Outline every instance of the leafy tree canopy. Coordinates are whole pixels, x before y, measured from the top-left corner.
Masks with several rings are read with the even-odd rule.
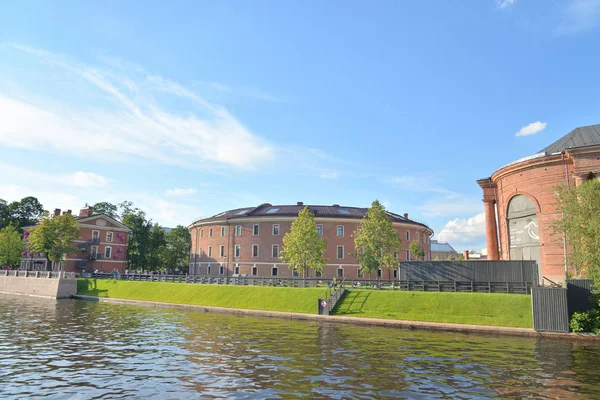
[[[318,272],[322,271],[327,262],[324,253],[327,248],[327,239],[318,234],[314,220],[314,215],[309,211],[308,207],[304,207],[299,213],[297,218],[293,221],[290,231],[286,233],[283,239],[283,246],[280,255],[280,259],[284,262],[289,264],[289,268],[297,268],[298,273],[304,273],[308,268],[313,269]]]
[[[355,243],[356,253],[352,253],[358,260],[362,270],[368,273],[374,272],[379,268],[388,268],[393,269],[397,267],[398,263],[397,255],[400,250],[401,244],[401,240],[397,231],[393,228],[392,223],[386,212],[385,207],[376,199],[369,208],[358,229],[353,235]]]
[[[93,211],[91,212],[94,214],[104,214],[111,217],[115,219],[119,219],[118,206],[108,202],[101,202],[94,204],[92,207]]]
[[[424,251],[416,240],[414,240],[410,243],[409,248],[410,252],[414,259],[419,260],[421,260],[425,255],[425,251]]]
[[[57,216],[51,216],[46,213],[41,220],[40,224],[30,230],[28,240],[27,247],[31,252],[38,253],[44,253],[49,261],[56,262],[63,261],[65,256],[76,251],[75,242],[80,236],[80,233],[76,218],[69,214],[65,214]]]
[[[5,201],[0,199],[0,229],[11,224],[22,230],[23,227],[35,225],[43,215],[44,211],[42,204],[35,197],[29,196],[17,201],[11,202],[10,204]]]
[[[15,267],[19,265],[23,249],[23,243],[21,235],[17,228],[10,224],[8,226],[0,230],[0,266],[8,265]]]

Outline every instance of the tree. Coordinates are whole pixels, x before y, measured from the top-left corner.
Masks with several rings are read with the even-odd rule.
[[[327,239],[319,235],[316,228],[313,213],[308,210],[308,207],[304,207],[298,214],[298,216],[293,222],[291,226],[290,231],[286,233],[283,239],[283,246],[280,255],[280,259],[284,262],[289,264],[289,268],[297,268],[297,272],[304,274],[309,268],[321,273],[328,260],[324,257],[324,253],[327,248]]]
[[[166,246],[163,255],[163,268],[168,269],[175,269],[180,270],[188,263],[191,244],[191,237],[187,228],[183,226],[179,225],[166,234]]]
[[[15,201],[8,204],[4,200],[0,200],[0,229],[12,223],[13,225],[21,230],[25,227],[37,224],[44,212],[43,205],[34,197],[30,196],[24,198],[19,201]]]
[[[74,241],[80,237],[80,233],[76,218],[69,214],[65,214],[57,216],[50,216],[46,213],[39,224],[30,230],[29,234],[27,247],[29,251],[36,253],[44,253],[47,260],[55,263],[63,261],[65,256],[76,251],[76,247]]]
[[[115,219],[119,219],[118,206],[108,202],[101,202],[94,204],[92,207],[92,214],[104,214],[110,217]]]
[[[128,265],[129,269],[140,270],[148,269],[148,253],[150,249],[150,235],[152,228],[151,222],[145,219],[145,212],[139,211],[136,213],[127,214],[122,217],[122,222],[131,229],[128,240],[127,255]]]
[[[19,265],[23,250],[23,243],[21,235],[17,228],[10,224],[8,226],[0,230],[0,266],[7,265],[14,267]]]
[[[161,270],[163,266],[161,262],[164,258],[164,253],[166,242],[166,236],[164,230],[156,222],[152,227],[149,237],[148,264],[147,268],[152,271],[157,271]]]
[[[556,188],[557,208],[562,214],[562,218],[553,222],[552,226],[554,234],[565,235],[569,248],[567,255],[568,265],[578,273],[586,275],[595,281],[595,286],[600,288],[600,249],[600,181],[593,179],[569,190],[566,186],[562,185]]]
[[[391,219],[387,215],[385,207],[376,199],[369,208],[358,229],[353,234],[356,252],[352,254],[357,258],[362,271],[369,273],[376,271],[380,268],[386,268],[393,269],[397,267],[398,261],[396,255],[400,250],[401,244],[401,240],[397,231],[393,228]]]
[[[410,252],[413,257],[417,260],[418,260],[425,256],[425,251],[420,247],[419,243],[415,240],[414,240],[410,243],[409,248]]]
[[[0,198],[0,228],[3,228],[9,225],[10,221],[10,215],[8,203],[4,200]]]

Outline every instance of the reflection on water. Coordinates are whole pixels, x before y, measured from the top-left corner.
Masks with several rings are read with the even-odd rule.
[[[224,397],[247,398],[307,397],[360,398],[401,397],[416,398],[504,398],[509,397],[600,398],[600,346],[595,344],[523,338],[507,338],[402,330],[393,328],[369,327],[215,314],[65,300],[52,301],[5,295],[0,295],[0,398],[141,398],[176,399]]]

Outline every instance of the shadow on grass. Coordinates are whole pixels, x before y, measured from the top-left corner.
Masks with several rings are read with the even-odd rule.
[[[77,280],[77,294],[86,296],[105,297],[100,295],[103,293],[107,293],[109,291],[105,289],[102,290],[97,287],[97,279],[86,279],[82,280]]]
[[[333,315],[344,315],[363,314],[363,308],[367,300],[372,293],[368,291],[358,290],[360,291],[346,291],[343,297],[338,303],[333,311]]]

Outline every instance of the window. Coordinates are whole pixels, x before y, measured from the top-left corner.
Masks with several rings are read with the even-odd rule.
[[[272,276],[278,276],[278,267],[274,266],[273,268],[272,266]]]
[[[242,234],[242,227],[241,225],[237,225],[235,231],[235,236],[241,236]]]
[[[212,257],[212,246],[209,246],[208,249],[208,257]]]
[[[323,236],[323,226],[321,225],[316,225],[317,232],[319,236]]]
[[[337,246],[337,259],[343,259],[344,257],[344,246]]]
[[[318,271],[316,271],[315,276],[318,277],[322,277],[322,272]]]
[[[210,275],[211,273],[211,265],[209,264],[207,268],[207,274]]]
[[[259,234],[259,224],[255,224],[253,227],[253,234],[254,236],[258,236]]]
[[[234,268],[234,274],[235,274],[239,275],[240,273],[240,268],[238,264],[236,264]]]
[[[113,242],[113,232],[107,232],[106,235],[106,242]]]
[[[95,257],[97,254],[98,250],[98,246],[91,246],[90,250],[90,254]]]
[[[267,213],[268,214],[272,214],[276,213],[279,209],[280,208],[272,208],[268,210]]]
[[[259,245],[255,244],[253,245],[252,246],[252,257],[258,257],[259,251]]]
[[[293,277],[298,277],[299,275],[299,273],[297,267],[294,267],[293,270]]]
[[[224,274],[224,266],[222,265],[220,265],[219,270],[219,274],[222,275]]]
[[[200,264],[197,265],[196,274],[200,275],[202,270],[202,268]]]
[[[337,228],[337,236],[339,237],[343,237],[344,235],[344,227],[340,225],[338,225]]]
[[[234,257],[240,257],[241,250],[240,245],[235,245]]]
[[[199,256],[202,257],[203,253],[203,248],[201,247],[199,247]]]
[[[406,250],[406,260],[409,261],[410,261],[411,257],[410,256],[410,250]]]
[[[362,268],[359,268],[357,272],[358,272],[358,277],[360,278],[364,278],[364,272]]]
[[[220,247],[220,257],[225,257],[225,247],[226,246],[222,245]]]
[[[224,237],[226,233],[226,227],[222,226],[224,227],[221,227],[221,237]]]
[[[406,231],[406,240],[409,241],[410,241],[410,232],[408,231]]]
[[[339,267],[337,270],[337,278],[343,278],[344,276],[344,271],[342,267]]]
[[[252,276],[256,276],[258,275],[258,271],[257,266],[253,266],[252,269],[252,273],[251,271]]]
[[[394,269],[393,274],[393,278],[397,278],[398,276],[398,270],[396,269]]]
[[[100,235],[100,231],[97,230],[93,230],[92,233],[92,239],[99,239]]]
[[[380,278],[382,277],[382,271],[383,270],[379,269],[377,271],[377,277]]]
[[[107,246],[105,249],[104,256],[106,258],[110,258],[111,256],[112,251],[112,247],[111,246]]]
[[[279,235],[279,228],[280,228],[279,224],[273,224],[272,234],[275,235]]]
[[[348,215],[350,214],[350,211],[345,209],[340,209],[337,211],[341,214]]]
[[[201,229],[200,232],[200,238],[203,238],[203,229]]]
[[[398,252],[394,252],[394,258],[397,259],[398,259]]]
[[[278,258],[279,256],[279,246],[277,245],[273,245],[272,248],[272,257],[274,258]]]
[[[209,231],[209,237],[212,237],[213,235],[213,228],[210,228]]]

